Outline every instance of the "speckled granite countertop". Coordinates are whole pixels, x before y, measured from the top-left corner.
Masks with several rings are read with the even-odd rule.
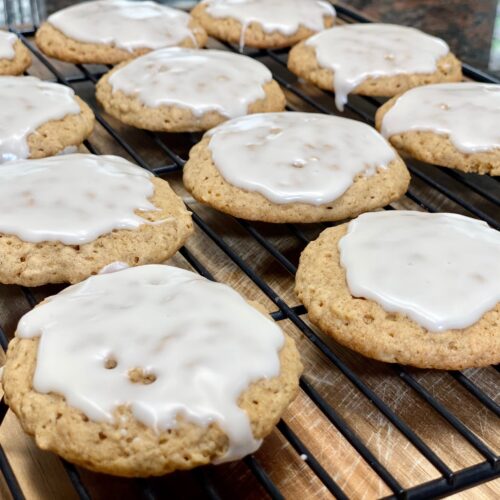
[[[380,22],[396,23],[415,27],[446,40],[458,57],[469,64],[500,78],[500,0],[347,0],[342,3],[355,8],[364,15]]]
[[[342,0],[345,6],[354,8],[364,15],[376,21],[400,24],[416,27],[446,40],[458,57],[469,64],[500,78],[500,0]],[[42,19],[53,12],[76,2],[72,0],[37,0]],[[7,0],[7,4],[12,12],[22,13],[30,10],[31,0]],[[185,7],[197,2],[193,0],[157,0],[169,4],[181,4]],[[2,24],[2,3],[0,1],[0,24]]]

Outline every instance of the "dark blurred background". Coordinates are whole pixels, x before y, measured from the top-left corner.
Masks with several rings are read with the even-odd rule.
[[[463,61],[500,78],[500,0],[348,0],[340,3],[358,10],[366,16],[376,21],[394,23],[417,27],[428,33],[438,36],[446,40],[452,49]],[[0,0],[0,25],[6,24],[7,18],[18,24],[29,24],[38,23],[53,12],[76,2],[71,0]],[[197,2],[192,0],[160,0],[160,2],[181,8],[188,9]]]

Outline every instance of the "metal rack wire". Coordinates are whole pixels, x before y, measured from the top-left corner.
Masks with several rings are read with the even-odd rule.
[[[500,476],[500,455],[488,446],[448,408],[436,398],[404,367],[395,364],[392,368],[399,379],[440,416],[480,454],[484,460],[472,466],[455,471],[364,381],[354,371],[304,320],[305,310],[302,306],[290,306],[256,270],[250,262],[237,252],[220,232],[189,206],[196,226],[277,306],[271,316],[277,321],[288,320],[338,369],[354,388],[370,402],[440,474],[439,478],[405,489],[391,472],[374,454],[356,431],[322,395],[313,382],[305,375],[300,379],[300,387],[326,418],[342,435],[392,492],[389,498],[425,498],[442,496],[473,486]],[[408,164],[413,179],[407,196],[430,213],[439,210],[434,194],[439,193],[453,203],[457,211],[483,219],[495,228],[500,229],[500,183],[495,178],[467,175],[447,169],[440,169],[411,160]],[[303,109],[323,113],[332,113],[335,108],[332,94],[313,89],[299,82],[286,68],[287,50],[269,51],[251,50],[247,53],[269,66],[275,78],[292,98],[287,106],[289,110]],[[146,133],[167,163],[159,166],[152,166],[146,162],[140,152],[117,130],[99,108],[93,106],[97,121],[120,147],[139,165],[164,178],[181,171],[186,157],[178,155],[162,134]],[[36,32],[36,22],[27,30],[16,29],[6,7],[7,22],[10,29],[16,33],[57,82],[76,88],[80,83],[95,84],[102,73],[92,67],[77,65],[78,75],[67,77],[38,50],[30,38]],[[340,499],[349,498],[343,490],[286,422],[282,421],[277,425],[281,434],[298,454],[306,456],[306,464],[331,494]],[[296,267],[262,232],[256,224],[238,220],[239,226],[290,275],[295,275]],[[500,418],[500,406],[462,372],[449,372],[454,379],[487,410]],[[347,114],[372,124],[375,111],[380,103],[377,99],[354,96],[349,99]],[[256,457],[250,456],[243,461],[269,496],[274,499],[285,498]],[[13,498],[17,500],[25,497],[0,443],[0,470]],[[206,498],[217,499],[221,496],[207,469],[203,468],[191,473]],[[62,461],[68,475],[80,499],[91,499],[90,495],[81,479],[77,467]],[[179,252],[197,272],[210,279],[215,279],[205,266],[185,246]],[[135,483],[142,498],[157,499],[157,493],[149,480],[139,480]],[[368,20],[344,7],[338,5],[337,13],[346,22],[368,22]],[[466,76],[475,80],[496,83],[500,82],[489,76],[465,65],[464,72]],[[297,225],[285,225],[289,234],[303,246],[310,240]],[[23,289],[24,296],[31,308],[37,303],[32,290]],[[9,340],[0,325],[0,346],[5,350]],[[2,399],[0,403],[0,424],[9,410]],[[85,142],[91,152],[100,153],[93,143]],[[200,137],[191,135],[190,140],[193,144]],[[237,51],[235,47],[225,44],[225,49]]]

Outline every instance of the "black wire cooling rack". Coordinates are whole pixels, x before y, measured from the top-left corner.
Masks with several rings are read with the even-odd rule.
[[[193,219],[197,226],[277,307],[272,316],[276,321],[289,320],[326,358],[349,382],[355,391],[368,400],[439,473],[439,477],[405,489],[356,431],[321,393],[306,374],[301,378],[300,387],[307,396],[391,491],[389,498],[434,498],[469,488],[500,476],[500,458],[497,450],[492,449],[452,411],[427,389],[410,370],[398,365],[391,367],[397,377],[434,412],[447,422],[483,459],[477,464],[454,471],[377,392],[359,376],[305,320],[305,309],[301,306],[290,306],[256,270],[252,261],[232,246],[223,233],[193,210]],[[413,180],[406,196],[428,212],[441,211],[442,199],[457,212],[483,219],[495,229],[500,229],[500,184],[497,179],[485,176],[469,175],[448,169],[442,169],[414,161],[407,161]],[[23,16],[21,7],[13,10],[11,2],[4,0],[5,22],[9,29],[17,34],[33,55],[46,69],[47,79],[72,87],[79,93],[80,84],[94,85],[107,68],[77,64],[73,76],[65,76],[54,63],[40,53],[33,41],[40,9],[36,1],[23,2],[29,13]],[[333,95],[314,88],[297,80],[286,68],[287,50],[248,50],[247,54],[266,64],[287,94],[289,111],[304,110],[330,114],[335,112]],[[143,159],[136,141],[132,141],[112,125],[113,120],[108,117],[91,101],[98,122],[117,145],[140,166],[168,179],[181,171],[186,160],[186,147],[181,155],[174,145],[177,136],[144,132],[157,150],[158,156],[167,160],[161,166],[151,166]],[[278,425],[278,430],[296,452],[305,458],[305,463],[332,495],[342,500],[349,497],[295,432],[282,420]],[[296,265],[265,236],[259,225],[239,220],[237,222],[249,238],[253,238],[275,263],[291,275],[295,275]],[[448,373],[477,403],[483,411],[491,412],[497,419],[500,415],[500,406],[465,373],[454,371]],[[382,100],[351,95],[345,115],[373,125],[375,112]],[[257,457],[249,456],[243,461],[268,495],[274,499],[285,498]],[[222,497],[207,468],[201,468],[191,473],[204,498],[218,499]],[[25,498],[3,448],[0,443],[0,469],[12,496],[16,500]],[[63,460],[63,465],[76,492],[81,499],[91,498],[77,468]],[[159,493],[149,480],[137,480],[136,485],[142,499],[166,498],[168,492]],[[214,277],[193,253],[184,247],[179,252],[197,272],[210,279]],[[500,81],[465,64],[464,76],[477,81],[495,83]],[[362,16],[342,6],[336,6],[339,18],[345,22],[370,22]],[[303,248],[310,239],[298,225],[286,225],[289,236],[296,239]],[[36,297],[31,289],[22,289],[31,308],[36,304]],[[5,351],[9,339],[0,325],[0,345]],[[9,410],[2,399],[0,403],[0,424]],[[184,134],[188,147],[199,139],[199,135]],[[94,143],[86,141],[85,145],[93,153],[100,153]],[[216,47],[236,51],[231,45],[214,42]],[[498,365],[495,374],[498,378]]]

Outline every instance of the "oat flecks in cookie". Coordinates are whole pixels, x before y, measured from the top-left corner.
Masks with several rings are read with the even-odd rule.
[[[82,144],[92,133],[95,122],[94,114],[89,106],[81,99],[77,96],[74,97],[80,108],[80,114],[76,115],[68,115],[64,118],[60,120],[52,120],[42,125],[29,136],[27,140],[30,152],[29,159],[35,159],[47,157],[62,153],[69,148],[76,147]]]

